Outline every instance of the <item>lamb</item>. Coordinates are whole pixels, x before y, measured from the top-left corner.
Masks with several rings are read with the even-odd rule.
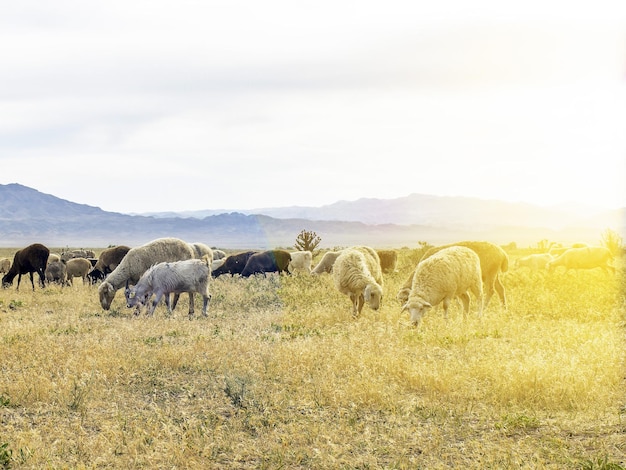
[[[45,277],[48,284],[52,283],[56,283],[64,286],[66,282],[67,275],[67,271],[66,264],[59,260],[47,264],[45,272]]]
[[[298,271],[302,271],[307,273],[311,273],[312,259],[312,252],[307,250],[305,251],[300,251],[290,252],[291,260],[288,266],[288,270],[291,274]]]
[[[148,314],[152,315],[158,303],[164,296],[168,314],[171,314],[176,305],[178,295],[185,292],[189,293],[189,319],[194,317],[194,293],[200,294],[203,298],[202,313],[206,318],[208,305],[211,298],[209,291],[210,271],[210,257],[206,255],[201,259],[190,259],[182,261],[158,263],[147,270],[141,277],[135,286],[131,287],[127,283],[125,294],[128,308],[146,306],[154,293],[155,297],[148,309]],[[169,294],[177,294],[173,303],[170,307]]]
[[[153,265],[162,262],[171,262],[195,258],[195,253],[188,243],[177,238],[159,238],[141,246],[130,249],[118,265],[105,279],[98,288],[100,302],[104,311],[109,309],[117,291],[125,285],[127,281],[131,284],[136,284],[143,273]]]
[[[11,266],[11,260],[8,258],[4,258],[0,259],[0,273],[7,273],[9,270]]]
[[[366,301],[372,310],[379,310],[383,295],[383,284],[382,271],[380,267],[380,261],[376,252],[372,248],[361,246],[355,246],[342,251],[334,263],[332,273],[335,286],[341,293],[349,296],[352,302],[354,318],[359,316]]]
[[[397,263],[398,254],[396,250],[377,250],[378,255],[380,260],[381,268],[383,273],[387,273],[392,272],[396,269]]]
[[[83,284],[88,284],[89,280],[87,276],[92,269],[91,261],[85,258],[77,257],[69,259],[65,264],[66,264],[67,285],[73,285],[73,277],[81,277],[83,281]]]
[[[329,251],[324,253],[323,257],[313,269],[312,274],[330,273],[337,258],[341,253],[341,251]]]
[[[548,263],[546,267],[550,272],[554,271],[557,267],[561,266],[565,267],[566,272],[572,269],[592,269],[598,267],[602,268],[607,273],[611,272],[615,274],[615,267],[608,263],[613,260],[613,255],[606,247],[592,247],[570,248]]]
[[[515,262],[515,268],[528,267],[532,271],[537,271],[545,269],[548,263],[555,258],[549,253],[541,253],[537,254],[533,254],[526,256],[518,258]]]
[[[434,247],[426,251],[420,260],[420,262],[428,258],[439,251],[452,246],[463,246],[471,249],[478,255],[480,260],[483,285],[485,292],[484,306],[487,306],[495,290],[498,294],[504,309],[507,305],[505,289],[500,279],[500,273],[507,271],[509,262],[508,256],[504,250],[499,246],[489,242],[483,241],[462,241],[456,243]],[[399,290],[397,297],[401,304],[405,303],[408,297],[412,284],[412,278],[414,273],[412,272]]]
[[[279,249],[277,250],[269,250],[253,254],[249,258],[241,274],[242,277],[248,277],[254,274],[264,274],[274,272],[280,273],[284,272],[288,273],[288,266],[291,261],[291,255],[288,251]]]
[[[467,290],[472,292],[478,301],[478,315],[482,316],[483,302],[483,293],[480,258],[472,249],[462,246],[452,246],[440,250],[429,257],[419,262],[414,272],[412,285],[407,302],[402,306],[402,311],[408,310],[410,314],[410,320],[414,325],[418,326],[424,314],[431,308],[443,302],[444,318],[446,318],[451,300],[459,296],[464,306],[464,316],[469,312],[470,297]]]
[[[35,271],[39,276],[40,284],[43,289],[45,286],[45,269],[47,265],[47,261],[49,254],[49,249],[45,246],[39,243],[35,243],[19,250],[15,253],[13,263],[8,271],[2,279],[2,287],[7,288],[12,285],[13,280],[17,274],[18,278],[16,290],[19,290],[20,283],[22,274],[30,274],[30,278],[33,290],[35,290],[34,277]]]

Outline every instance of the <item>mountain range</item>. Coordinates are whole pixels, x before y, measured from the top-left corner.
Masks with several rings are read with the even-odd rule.
[[[0,185],[0,247],[19,247],[36,241],[55,247],[103,247],[120,244],[134,246],[162,236],[174,236],[190,241],[200,241],[216,247],[229,249],[291,247],[301,230],[314,231],[322,238],[321,247],[334,247],[363,244],[379,247],[415,247],[421,240],[432,244],[446,243],[466,239],[482,239],[504,244],[514,242],[519,246],[531,246],[544,239],[566,243],[577,241],[598,243],[603,231],[609,228],[625,234],[625,209],[604,212],[591,210],[581,216],[565,207],[546,208],[534,205],[461,197],[444,197],[416,194],[394,199],[361,199],[354,201],[341,201],[321,207],[289,207],[234,211],[229,212],[216,210],[137,214],[126,214],[104,211],[97,207],[67,201],[19,184]]]

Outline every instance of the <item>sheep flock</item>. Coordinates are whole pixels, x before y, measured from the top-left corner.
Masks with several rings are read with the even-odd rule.
[[[163,297],[169,314],[174,310],[180,294],[188,292],[190,299],[189,319],[193,317],[193,293],[199,294],[203,298],[202,315],[207,316],[212,280],[220,276],[236,276],[245,279],[251,276],[294,276],[327,279],[328,285],[349,299],[345,306],[356,320],[367,306],[373,316],[385,301],[396,305],[399,318],[407,318],[413,326],[418,326],[426,313],[441,304],[445,321],[452,301],[460,301],[464,317],[474,310],[479,318],[495,293],[499,301],[491,309],[506,310],[508,301],[504,281],[508,272],[525,272],[545,276],[556,275],[567,276],[571,270],[588,270],[598,268],[607,275],[615,275],[615,256],[605,247],[575,246],[555,252],[532,253],[512,260],[501,246],[485,241],[466,241],[424,248],[414,264],[399,263],[397,250],[358,245],[314,252],[283,249],[236,251],[215,248],[201,242],[189,242],[173,237],[157,238],[137,247],[121,245],[107,248],[98,255],[90,250],[74,250],[55,254],[42,244],[29,245],[17,251],[13,260],[6,258],[0,259],[3,288],[10,288],[14,278],[26,274],[30,275],[32,289],[36,290],[33,275],[39,275],[41,288],[55,283],[65,288],[80,289],[73,281],[78,277],[87,288],[96,290],[101,307],[110,310],[117,291],[124,288],[127,308],[135,308],[135,315],[145,309],[150,316]],[[405,280],[397,292],[390,292],[384,288],[387,276]]]

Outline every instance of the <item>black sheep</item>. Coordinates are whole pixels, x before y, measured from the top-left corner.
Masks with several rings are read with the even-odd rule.
[[[255,251],[248,251],[240,253],[231,255],[226,257],[224,264],[212,271],[212,276],[217,277],[223,274],[229,274],[233,275],[242,273],[245,267],[248,260],[252,255],[256,253]]]
[[[248,277],[253,274],[259,273],[263,274],[273,272],[285,272],[289,274],[288,267],[291,260],[291,254],[285,250],[268,250],[253,255],[249,258],[244,269],[241,273],[242,277]]]
[[[39,276],[41,287],[45,287],[45,271],[50,251],[47,247],[41,244],[35,243],[17,251],[15,254],[13,263],[9,271],[2,279],[2,285],[5,289],[12,285],[13,279],[18,275],[17,288],[18,291],[22,274],[30,274],[30,278],[33,289],[35,291],[34,278],[34,273],[37,272]]]

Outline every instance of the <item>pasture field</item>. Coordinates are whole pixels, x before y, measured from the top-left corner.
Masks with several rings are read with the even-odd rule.
[[[336,291],[330,276],[220,277],[213,282],[209,318],[187,319],[187,295],[169,318],[161,304],[152,318],[131,315],[119,290],[110,311],[101,310],[96,286],[48,287],[32,291],[28,277],[19,288],[0,289],[0,468],[252,468],[278,469],[395,468],[400,469],[487,468],[626,469],[625,324],[625,292],[623,268],[617,276],[597,270],[547,274],[512,268],[503,277],[510,306],[505,310],[494,295],[481,320],[474,311],[465,319],[455,304],[446,322],[439,307],[426,315],[419,329],[412,328],[394,295],[419,257],[417,250],[401,249],[397,272],[385,275],[383,306],[377,313],[365,306],[359,319],[352,318],[350,300]]]

